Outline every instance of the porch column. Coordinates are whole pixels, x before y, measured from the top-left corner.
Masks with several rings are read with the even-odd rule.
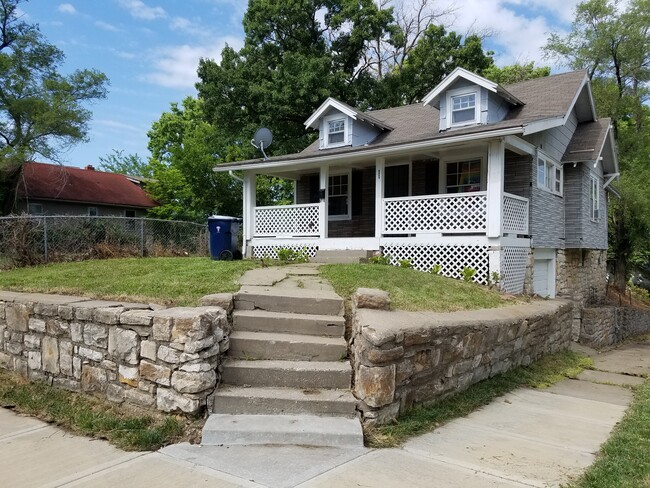
[[[328,234],[328,198],[329,176],[329,167],[325,165],[320,167],[320,184],[321,196],[319,212],[320,216],[319,235],[321,239],[327,238]]]
[[[256,201],[256,174],[252,171],[245,171],[243,177],[243,221],[243,251],[246,256],[250,257],[250,251],[249,246],[254,234],[254,225]]]
[[[381,157],[376,158],[375,167],[376,165],[375,171],[376,173],[375,182],[375,238],[380,239],[382,235],[383,225],[383,209],[384,187],[385,158]]]
[[[488,151],[487,198],[487,238],[500,237],[502,232],[502,214],[505,172],[504,156],[505,146],[503,140],[489,142]]]

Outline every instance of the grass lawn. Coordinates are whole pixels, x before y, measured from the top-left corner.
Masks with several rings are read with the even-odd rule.
[[[0,289],[5,290],[80,295],[89,297],[136,302],[150,302],[168,305],[196,305],[198,299],[206,294],[237,291],[239,287],[237,280],[245,271],[259,266],[253,261],[213,261],[208,258],[191,258],[138,258],[95,260],[80,262],[61,263],[0,271]]]
[[[412,311],[428,311],[445,312],[498,307],[517,303],[511,298],[507,298],[499,293],[479,285],[410,269],[384,265],[370,264],[333,264],[321,266],[320,272],[323,277],[331,282],[338,294],[346,299],[359,287],[380,288],[391,294],[391,308]]]
[[[633,488],[650,487],[650,379],[640,386],[635,388],[635,395],[633,401],[624,418],[615,428],[608,441],[602,446],[597,460],[578,481],[570,485],[571,488]]]
[[[31,415],[75,433],[108,440],[119,448],[138,451],[155,450],[172,443],[198,438],[202,425],[202,421],[180,416],[171,416],[114,405],[90,396],[57,389],[39,382],[33,383],[23,379],[14,374],[0,370],[0,407],[11,408],[19,413]]]
[[[410,437],[428,432],[443,424],[456,418],[463,417],[480,407],[488,404],[498,397],[520,387],[545,388],[567,378],[575,378],[582,370],[592,366],[591,358],[575,352],[568,351],[546,356],[527,367],[519,367],[505,373],[483,381],[471,386],[466,390],[450,397],[430,405],[417,406],[398,419],[395,424],[383,426],[365,432],[367,444],[372,447],[394,447],[400,445]]]

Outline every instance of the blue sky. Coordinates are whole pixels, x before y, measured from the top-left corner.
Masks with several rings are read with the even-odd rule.
[[[107,98],[89,107],[93,113],[88,143],[80,144],[62,157],[64,164],[79,166],[98,163],[98,158],[118,149],[148,157],[146,132],[172,102],[180,102],[186,95],[195,95],[196,69],[200,57],[218,59],[226,43],[236,48],[242,47],[244,33],[241,23],[247,4],[247,0],[186,0],[182,1],[146,0],[73,0],[62,2],[50,0],[32,0],[20,6],[26,21],[39,24],[41,32],[67,55],[64,71],[87,68],[95,68],[105,73],[111,81]],[[492,32],[487,47],[495,51],[498,65],[519,61],[543,62],[539,48],[544,44],[549,32],[566,31],[569,27],[577,0],[466,0],[453,2],[454,12],[445,22],[458,32],[464,33],[470,30]],[[406,8],[420,0],[392,0],[404,3]],[[444,7],[444,1],[437,0],[435,4]]]

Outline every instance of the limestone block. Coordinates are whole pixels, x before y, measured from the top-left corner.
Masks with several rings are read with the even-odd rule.
[[[74,356],[73,357],[73,375],[75,379],[81,379],[82,373],[82,361],[80,357]]]
[[[81,386],[79,381],[73,380],[66,378],[55,377],[52,381],[52,385],[57,388],[59,388],[71,391],[80,391]]]
[[[233,294],[229,293],[219,293],[217,294],[213,294],[207,295],[199,299],[199,306],[204,307],[219,307],[223,309],[228,313],[231,313],[233,309]]]
[[[83,324],[79,322],[72,322],[70,325],[70,333],[72,341],[76,343],[82,343],[83,341]]]
[[[175,371],[172,375],[172,387],[177,391],[181,393],[198,393],[213,388],[216,384],[216,374],[214,370],[203,372],[195,372]]]
[[[59,343],[59,356],[60,370],[62,374],[69,376],[73,376],[73,366],[72,362],[73,346],[71,342],[67,340],[61,340]]]
[[[228,327],[225,311],[217,307],[203,307],[199,308],[181,307],[177,307],[154,312],[154,339],[161,340],[169,340],[174,342],[183,344],[193,341],[198,341],[207,337],[212,334],[212,331],[218,328],[224,329]],[[170,319],[172,321],[172,325],[167,336]],[[156,335],[160,332],[160,338]]]
[[[0,367],[1,367],[8,370],[13,370],[13,358],[9,354],[0,351]]]
[[[50,335],[54,336],[69,335],[69,323],[66,321],[60,320],[57,318],[51,318],[46,321],[46,332]]]
[[[93,317],[93,309],[89,307],[76,307],[75,310],[75,317],[77,320],[84,321],[91,321]]]
[[[59,351],[57,338],[45,336],[42,341],[42,359],[43,371],[58,374],[59,372]]]
[[[102,392],[106,390],[108,382],[106,372],[104,369],[88,365],[82,365],[81,383],[83,391],[91,393]]]
[[[363,424],[367,426],[382,425],[393,423],[398,417],[400,409],[400,402],[398,401],[377,410],[369,410],[363,413]]]
[[[27,360],[25,359],[15,358],[13,361],[13,369],[15,372],[23,377],[27,377],[28,375],[28,369]]]
[[[41,352],[37,351],[29,351],[27,358],[28,366],[30,370],[40,370],[42,363],[42,357]]]
[[[120,323],[125,325],[146,326],[151,326],[153,321],[153,311],[149,310],[129,310],[124,312],[120,316]]]
[[[113,361],[108,360],[104,360],[102,361],[101,362],[101,367],[109,371],[117,371],[118,369],[118,364]]]
[[[102,352],[92,349],[88,347],[79,347],[78,353],[82,358],[90,360],[96,362],[101,362],[104,356]]]
[[[23,350],[23,342],[22,338],[20,338],[20,342],[7,342],[5,345],[5,350],[10,353],[17,356],[22,354]]]
[[[364,288],[359,288],[352,296],[352,300],[356,308],[361,308],[381,310],[390,310],[390,305],[391,301],[388,293],[380,289]]]
[[[94,309],[92,316],[94,321],[102,324],[113,325],[119,324],[121,314],[125,311],[124,307],[107,307],[105,308],[98,308]]]
[[[140,376],[142,379],[157,383],[166,386],[171,386],[171,368],[159,365],[146,361],[141,361],[139,369]]]
[[[153,339],[156,340],[169,342],[171,338],[171,332],[173,325],[173,318],[165,315],[158,316],[154,313],[153,320],[153,324],[152,328],[153,332]]]
[[[121,383],[126,384],[132,387],[137,387],[138,385],[140,375],[139,374],[139,367],[132,367],[123,365],[119,365],[118,374],[118,381]]]
[[[143,358],[150,359],[155,361],[157,352],[157,343],[153,341],[143,340],[141,343],[140,352],[140,356]]]
[[[74,316],[74,311],[73,307],[65,305],[59,305],[58,308],[58,312],[57,314],[61,319],[69,321],[73,320]]]
[[[138,389],[147,392],[154,395],[157,387],[156,383],[141,379],[141,380],[138,385]]]
[[[83,342],[87,345],[96,347],[101,348],[106,348],[108,344],[108,331],[106,326],[98,324],[92,323],[86,323],[83,328]]]
[[[204,362],[198,362],[196,363],[187,363],[182,365],[179,369],[186,372],[204,372],[208,371],[215,370],[215,366],[212,364]]]
[[[161,360],[168,363],[173,364],[178,364],[180,361],[180,353],[177,351],[165,345],[161,345],[158,349],[157,357]]]
[[[23,340],[24,340],[24,344],[27,348],[32,349],[40,349],[41,345],[41,340],[40,336],[29,334],[25,334]]]
[[[46,324],[45,320],[40,319],[33,317],[28,319],[28,329],[35,332],[44,333],[46,332]]]
[[[4,302],[0,302],[0,320],[4,320],[5,318],[5,304]]]
[[[125,395],[125,400],[136,405],[144,407],[152,407],[156,404],[156,399],[153,394],[136,389],[128,389],[124,391]]]
[[[396,369],[395,365],[380,367],[370,367],[359,365],[355,388],[355,395],[372,407],[380,407],[392,403],[394,399],[395,389],[395,377]]]
[[[156,405],[158,409],[167,412],[181,411],[187,413],[196,413],[200,407],[200,401],[197,399],[189,398],[172,390],[164,388],[157,388]]]
[[[54,304],[40,303],[35,303],[34,308],[34,313],[38,315],[53,317],[58,315],[58,305]]]
[[[10,330],[26,332],[28,331],[29,309],[25,304],[17,303],[10,303],[5,306],[5,318],[7,326]]]
[[[205,349],[212,347],[217,341],[214,335],[212,335],[200,340],[192,341],[185,343],[184,351],[187,353],[196,353]]]
[[[124,401],[125,397],[124,389],[118,385],[112,384],[108,384],[106,391],[106,396],[109,401],[116,403],[121,403]]]
[[[224,353],[228,351],[230,346],[230,341],[229,337],[225,337],[219,344],[219,351],[220,353]]]
[[[124,329],[117,327],[112,327],[109,332],[108,351],[113,360],[130,364],[137,364],[139,351],[140,347],[139,342],[139,337],[137,333],[133,331]]]

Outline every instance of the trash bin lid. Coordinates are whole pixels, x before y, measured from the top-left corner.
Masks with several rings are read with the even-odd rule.
[[[213,215],[208,217],[208,220],[212,220],[239,221],[243,220],[242,218],[229,216]]]

